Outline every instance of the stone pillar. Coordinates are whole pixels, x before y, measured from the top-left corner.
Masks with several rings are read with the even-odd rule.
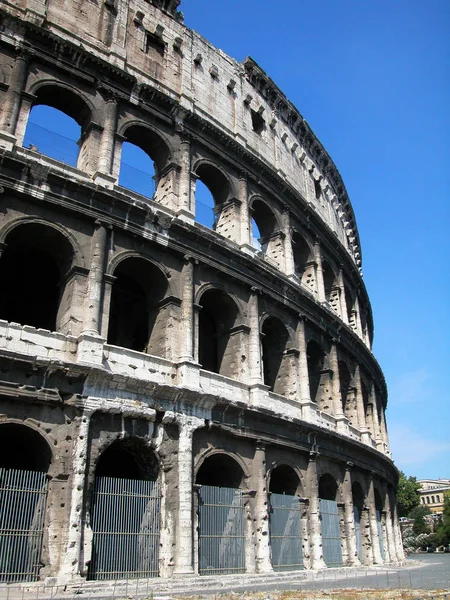
[[[22,92],[24,91],[26,81],[28,73],[28,66],[29,56],[22,50],[19,51],[15,58],[12,71],[8,89],[4,97],[3,105],[0,117],[0,131],[3,132],[1,141],[5,140],[14,145],[15,141],[14,137],[20,109]]]
[[[370,480],[367,500],[369,513],[369,519],[371,538],[372,543],[373,563],[377,565],[382,564],[384,562],[381,555],[380,542],[378,528],[377,524],[376,509],[374,490],[373,476]]]
[[[274,571],[271,563],[270,546],[269,523],[268,498],[266,472],[265,445],[257,440],[252,467],[252,486],[255,491],[253,513],[255,541],[256,569],[258,573],[266,573]]]
[[[356,297],[355,302],[355,307],[356,317],[355,321],[356,326],[356,330],[361,339],[364,339],[362,327],[361,315],[359,301],[358,297]]]
[[[342,320],[349,325],[348,309],[346,301],[345,288],[343,277],[342,267],[340,266],[338,276],[338,284],[340,291],[340,311]]]
[[[389,494],[386,494],[385,505],[386,509],[385,514],[386,540],[386,550],[389,557],[390,562],[393,563],[397,562],[396,544],[394,536],[392,517]]]
[[[360,566],[360,560],[357,552],[356,537],[356,530],[354,516],[354,508],[352,490],[351,471],[352,463],[347,463],[342,488],[343,492],[345,516],[345,534],[347,542],[348,556],[348,564],[351,566]]]
[[[318,483],[316,459],[317,453],[312,450],[306,474],[307,484],[310,496],[309,503],[309,531],[310,561],[311,569],[317,570],[327,568],[323,559],[322,542],[322,534],[321,530],[318,488]]]
[[[178,414],[176,419],[179,426],[178,471],[178,492],[179,496],[177,522],[176,523],[176,545],[174,575],[193,574],[194,570],[193,563],[193,467],[192,444],[194,431],[205,424],[205,420],[194,417]]]
[[[333,339],[331,346],[329,359],[330,363],[330,367],[333,373],[332,380],[333,411],[334,416],[338,419],[340,419],[344,417],[340,387],[339,368],[338,358],[337,351],[336,343]]]
[[[390,455],[390,451],[389,442],[386,423],[385,417],[385,413],[383,405],[381,405],[380,414],[380,430],[381,438],[383,442],[386,454]],[[378,410],[377,412],[376,410],[377,414],[378,416]]]
[[[302,545],[303,563],[305,569],[312,569],[311,560],[310,533],[309,510],[309,498],[299,498],[299,506],[301,518]]]
[[[248,201],[248,177],[247,173],[241,173],[239,179],[239,189],[240,211],[240,242],[241,246],[246,245],[251,246],[251,225]]]
[[[111,97],[106,100],[104,111],[104,119],[103,130],[100,141],[98,161],[98,168],[94,178],[101,183],[111,183],[116,180],[111,175],[114,157],[115,136],[116,132],[117,112],[117,101],[115,97]]]
[[[186,137],[182,137],[180,143],[180,164],[181,168],[179,176],[179,201],[178,214],[187,216],[193,218],[195,213],[195,209],[191,187],[191,144],[190,139]]]
[[[374,385],[372,381],[370,392],[370,401],[367,408],[368,412],[371,405],[372,413],[367,412],[366,423],[370,431],[371,431],[378,450],[384,451],[383,441],[381,436],[379,418],[378,420],[377,397]]]
[[[86,333],[99,335],[101,329],[102,309],[103,287],[103,278],[104,274],[107,249],[107,229],[100,221],[96,221],[91,246],[91,265],[88,278],[87,302],[83,332]]]
[[[310,391],[308,366],[307,355],[307,348],[305,330],[306,317],[303,315],[299,315],[299,319],[297,327],[297,346],[299,353],[298,365],[299,365],[298,371],[300,396],[300,400],[302,404],[311,402]]]
[[[284,270],[286,275],[291,276],[295,274],[295,268],[292,245],[292,241],[289,210],[287,206],[283,207],[282,220],[282,230],[284,234],[284,247],[285,261]]]
[[[362,390],[361,376],[359,363],[355,368],[355,372],[354,376],[356,395],[356,407],[357,411],[358,427],[362,435],[362,440],[368,442],[369,440],[369,432],[366,423],[364,400]]]
[[[314,254],[316,266],[316,271],[317,293],[319,302],[325,302],[326,299],[325,294],[324,277],[323,279],[322,261],[320,240],[316,237],[314,248]]]
[[[259,325],[258,289],[252,288],[249,299],[248,306],[248,324],[250,328],[249,341],[249,352],[250,374],[250,385],[262,384],[261,353],[261,349]]]
[[[385,510],[381,512],[382,528],[382,533],[384,553],[385,557],[383,562],[388,564],[388,563],[392,562],[390,556],[389,539],[387,529],[387,524],[386,526],[387,520],[386,512]]]
[[[184,258],[184,262],[182,270],[182,293],[181,316],[181,336],[180,361],[185,362],[194,362],[194,259],[186,255]]]
[[[344,565],[348,564],[349,558],[349,550],[348,541],[346,533],[346,524],[345,503],[341,502],[338,502],[337,505],[340,536],[341,550],[342,558],[342,562]]]
[[[393,530],[395,549],[397,561],[400,562],[404,561],[404,553],[401,533],[398,516],[396,500],[395,499],[394,494],[390,494],[390,502],[392,509]]]
[[[60,580],[69,582],[80,576],[80,571],[84,570],[85,564],[89,557],[83,557],[83,550],[85,542],[85,527],[83,511],[89,440],[89,431],[91,419],[95,411],[89,408],[84,408],[79,418],[78,435],[74,442],[71,470],[72,471],[70,508],[69,517],[69,526],[65,551],[62,557],[60,569]]]

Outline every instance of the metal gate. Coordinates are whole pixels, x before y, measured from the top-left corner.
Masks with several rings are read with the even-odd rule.
[[[380,551],[382,559],[385,560],[385,553],[383,537],[383,533],[381,516],[381,512],[378,510],[376,510],[377,527],[378,531],[379,541],[380,547]]]
[[[204,575],[234,573],[245,572],[245,556],[244,507],[242,491],[240,489],[211,486],[201,486],[199,493],[199,574]]]
[[[324,561],[328,567],[337,567],[343,564],[342,558],[341,539],[338,510],[337,501],[320,499],[319,501],[322,537],[322,544]]]
[[[270,535],[272,551],[272,566],[275,571],[294,570],[303,569],[302,538],[299,500],[296,496],[272,493],[270,496]]]
[[[361,562],[363,561],[362,545],[361,528],[361,523],[360,525],[361,517],[361,511],[358,507],[354,506],[354,519],[355,527],[356,543],[357,555]]]
[[[43,472],[0,468],[0,581],[6,582],[39,580],[40,561],[47,494],[47,474]]]
[[[92,556],[89,568],[88,578],[97,580],[131,578],[145,578],[158,576],[158,552],[159,546],[161,493],[159,482],[103,477],[96,477],[94,485],[91,512],[91,525],[93,533]]]

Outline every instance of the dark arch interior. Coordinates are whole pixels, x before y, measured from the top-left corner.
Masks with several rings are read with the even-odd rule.
[[[129,439],[115,441],[103,452],[98,461],[95,474],[99,477],[111,477],[123,479],[148,480],[156,480],[158,476],[158,463],[155,456],[141,440],[134,438],[127,438]]]
[[[319,485],[319,498],[326,500],[331,500],[335,501],[337,496],[337,484],[334,478],[330,474],[325,474],[320,478]]]
[[[383,502],[381,498],[381,496],[378,490],[376,488],[374,491],[375,500],[375,504],[376,510],[381,512],[383,509]]]
[[[351,380],[351,376],[348,368],[345,362],[339,361],[338,365],[339,369],[339,376],[341,396],[342,403],[343,407],[345,407],[350,387]]]
[[[80,127],[85,127],[88,123],[90,119],[90,109],[80,96],[63,87],[51,85],[46,85],[39,88],[36,92],[36,100],[33,106],[42,105],[46,105],[55,108],[74,119]]]
[[[345,296],[347,312],[347,316],[349,323],[351,319],[352,318],[352,314],[354,302],[353,298],[348,289],[346,285],[345,288]]]
[[[310,259],[311,250],[309,246],[304,239],[298,232],[294,232],[292,240],[293,253],[294,257],[295,271],[297,276],[301,278],[305,270],[307,264]]]
[[[33,471],[47,472],[51,462],[52,455],[48,444],[41,434],[26,426],[18,424],[5,424],[0,426],[0,467],[5,468],[26,470]]]
[[[196,483],[200,485],[216,486],[221,487],[239,488],[241,486],[243,475],[242,469],[236,461],[228,455],[220,453],[212,455],[205,460],[198,471],[196,479]]]
[[[251,209],[252,217],[254,220],[261,236],[260,241],[262,249],[263,251],[266,247],[268,238],[277,231],[277,222],[273,212],[266,203],[260,200],[256,200],[252,205]]]
[[[229,196],[230,187],[227,179],[220,170],[208,164],[204,164],[197,167],[196,172],[197,177],[210,191],[213,197],[216,206],[220,206]]]
[[[355,482],[352,486],[352,492],[353,502],[354,506],[358,508],[358,509],[362,509],[364,505],[365,498],[364,493],[361,486],[359,482]]]
[[[110,316],[109,320],[108,343],[138,351],[145,351],[158,313],[158,304],[165,295],[167,288],[167,279],[158,268],[147,261],[139,258],[129,258],[119,264],[114,273],[116,278],[112,288]]]
[[[272,391],[277,391],[277,380],[280,375],[280,369],[282,364],[284,353],[287,348],[289,337],[288,331],[280,320],[275,317],[269,317],[263,322],[262,333],[263,365],[264,381],[265,385],[269,386]]]
[[[335,276],[334,272],[331,267],[327,261],[323,261],[322,263],[323,281],[324,279],[325,296],[328,301],[330,298],[332,289],[335,285]]]
[[[271,474],[269,491],[273,493],[293,495],[297,493],[299,486],[299,479],[293,468],[286,465],[280,465],[273,470]]]
[[[310,397],[313,402],[318,402],[318,395],[322,372],[324,367],[325,354],[320,346],[317,342],[311,340],[307,346],[307,359],[309,380],[310,392]]]
[[[200,302],[201,310],[199,316],[199,361],[203,369],[221,374],[221,368],[231,329],[236,323],[238,312],[235,302],[224,292],[220,290],[208,290],[202,296]]]
[[[55,331],[58,308],[61,294],[60,281],[71,265],[73,253],[70,243],[55,229],[39,224],[26,224],[16,228],[7,236],[5,249],[0,260],[0,280],[2,284],[2,292],[0,296],[0,318],[9,321]]]

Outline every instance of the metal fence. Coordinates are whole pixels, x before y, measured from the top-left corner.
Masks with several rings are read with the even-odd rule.
[[[161,496],[159,482],[101,477],[96,477],[92,497],[91,524],[93,535],[92,556],[89,568],[88,578],[97,580],[158,577],[158,555],[160,531],[160,512]]]
[[[322,532],[323,555],[325,563],[329,567],[337,567],[343,564],[342,558],[341,537],[337,502],[330,500],[320,499],[319,501]]]
[[[47,494],[47,477],[45,472],[0,468],[0,581],[4,582],[25,581],[36,581],[39,575],[40,561]]]
[[[296,496],[272,493],[270,496],[270,535],[272,551],[272,566],[275,571],[297,570],[303,568],[302,537],[300,511],[299,501]]]
[[[240,489],[210,486],[202,486],[199,491],[199,574],[204,575],[236,573],[245,572],[245,554],[244,507],[242,491]]]

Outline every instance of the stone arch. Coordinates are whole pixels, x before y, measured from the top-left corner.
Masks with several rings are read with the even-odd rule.
[[[336,478],[330,473],[326,472],[321,475],[319,479],[319,484],[318,488],[319,498],[326,500],[337,501],[339,496],[339,486]]]
[[[11,419],[6,422],[0,424],[0,468],[15,469],[34,471],[49,472],[53,459],[53,452],[50,444],[41,431],[34,427],[21,421]]]
[[[201,485],[205,485],[218,487],[243,488],[248,475],[247,469],[238,456],[218,450],[212,450],[202,456],[197,465],[195,477],[196,484]]]
[[[227,202],[232,196],[233,187],[230,179],[227,173],[220,167],[212,161],[205,159],[199,159],[193,166],[193,172],[196,178],[196,221],[215,230],[219,233],[224,233],[225,222],[229,220],[224,209]],[[198,189],[198,180],[205,186],[206,190],[201,193]]]
[[[340,293],[338,283],[338,277],[337,272],[330,262],[326,258],[322,258],[322,267],[324,286],[326,300],[334,311],[339,314],[340,312]]]
[[[231,295],[219,288],[209,287],[203,290],[197,302],[200,309],[198,320],[198,360],[204,369],[230,377],[238,378],[240,371],[240,358],[243,354],[244,340],[242,327],[237,327],[241,317],[239,306]]]
[[[343,414],[348,418],[351,425],[356,426],[357,424],[357,402],[356,391],[352,384],[353,381],[352,374],[350,367],[345,359],[341,358],[338,362],[339,378],[340,390]]]
[[[295,468],[292,465],[281,463],[273,467],[269,473],[269,492],[282,494],[283,493],[290,495],[301,495],[301,479],[299,474]]]
[[[75,260],[75,251],[72,238],[62,228],[38,219],[15,220],[2,234],[6,247],[0,259],[0,276],[7,292],[0,297],[0,318],[44,329],[60,331],[66,333],[71,331],[72,321],[76,321],[73,304],[74,284],[73,278],[67,279]]]
[[[288,352],[291,348],[291,336],[289,330],[282,321],[278,317],[270,315],[265,315],[261,322],[262,356],[264,384],[268,386],[274,392],[283,395],[287,395],[292,388],[292,378],[294,374]]]
[[[297,277],[307,285],[306,277],[311,271],[307,268],[314,259],[314,250],[313,248],[305,236],[299,231],[294,229],[292,235],[292,245],[295,270]]]
[[[249,205],[250,217],[252,232],[252,239],[254,238],[255,224],[259,237],[253,244],[264,254],[268,257],[273,259],[279,264],[281,263],[280,250],[280,242],[281,228],[279,216],[270,204],[259,195],[255,195],[250,198]]]
[[[130,479],[156,481],[159,476],[159,460],[157,454],[149,446],[147,441],[138,437],[130,436],[123,438],[118,435],[115,439],[109,441],[101,450],[97,458],[95,469],[95,476],[108,477],[113,477],[123,479]]]
[[[162,303],[167,296],[169,286],[166,274],[153,262],[134,253],[122,253],[109,267],[115,278],[112,286],[108,333],[108,343],[159,356],[165,357],[170,350],[167,346],[166,328],[168,324],[166,310]]]

